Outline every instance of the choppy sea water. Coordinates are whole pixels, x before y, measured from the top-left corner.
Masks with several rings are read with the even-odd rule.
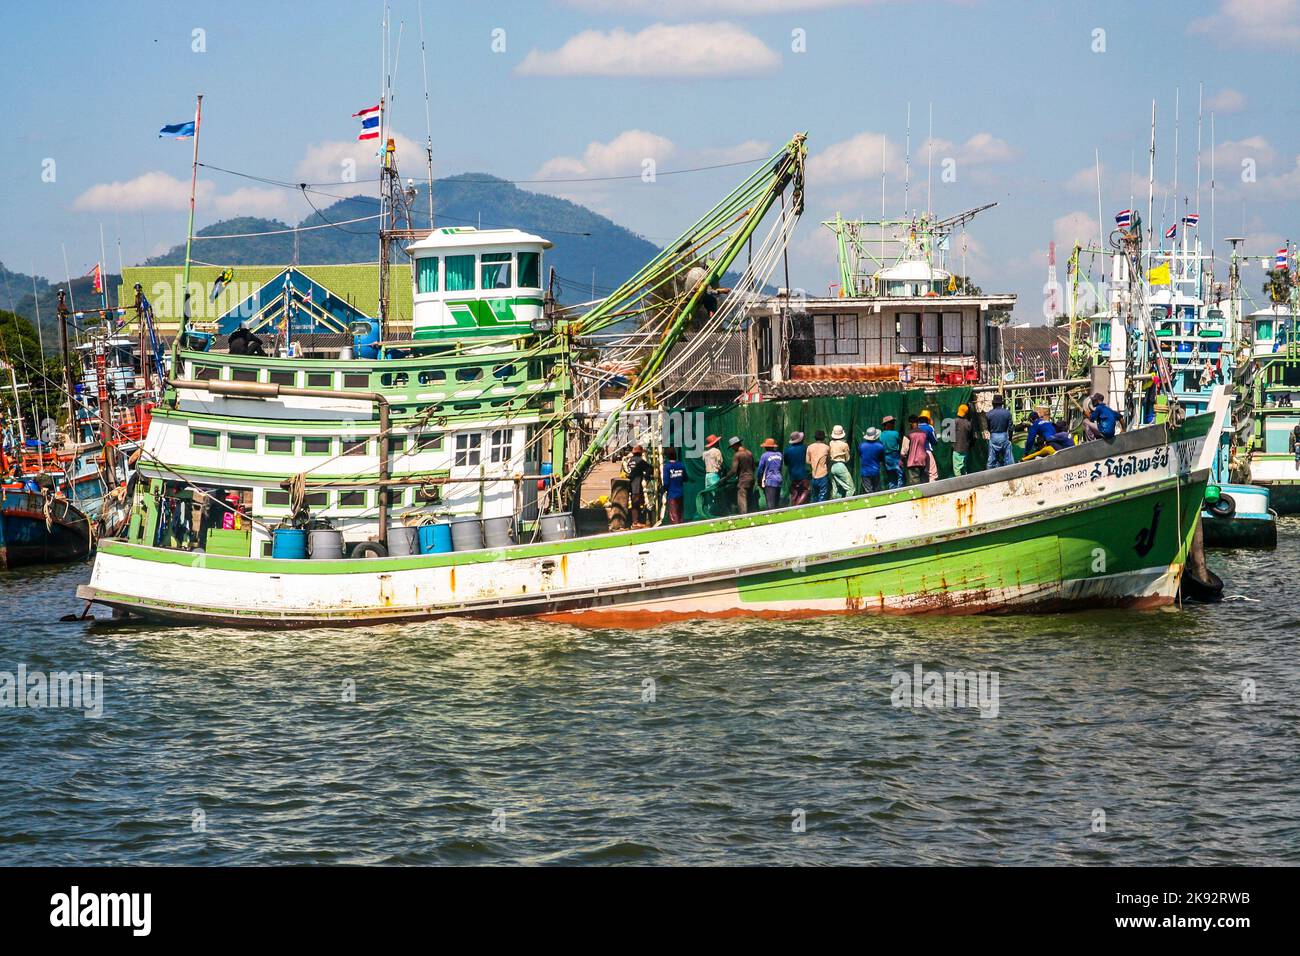
[[[939,618],[837,618],[800,622],[697,621],[645,630],[586,630],[555,624],[444,622],[415,626],[280,633],[140,627],[113,629],[57,621],[80,607],[72,595],[89,566],[1,575],[0,671],[103,673],[103,716],[62,709],[0,708],[0,864],[1013,864],[1252,864],[1300,862],[1300,591],[1300,520],[1286,519],[1276,552],[1216,552],[1210,562],[1227,583],[1227,602],[1172,611]],[[998,676],[996,717],[970,707],[894,707],[895,676],[921,671],[983,671]]]

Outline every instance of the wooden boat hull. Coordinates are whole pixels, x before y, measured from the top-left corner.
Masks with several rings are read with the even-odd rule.
[[[1173,602],[1210,473],[1202,453],[1216,416],[1192,417],[1178,427],[1154,426],[1010,467],[908,488],[744,516],[493,550],[364,560],[298,561],[228,557],[145,547],[121,541],[102,542],[90,583],[78,595],[123,612],[156,620],[265,627],[362,625],[461,615],[481,617],[530,616],[621,626],[701,616],[797,616],[831,613],[986,613],[1026,609],[1113,606],[1155,607]]]
[[[48,522],[43,495],[7,489],[0,492],[0,570],[36,565],[68,563],[85,559],[90,554],[91,540],[88,517],[66,500],[56,499],[51,502]]]

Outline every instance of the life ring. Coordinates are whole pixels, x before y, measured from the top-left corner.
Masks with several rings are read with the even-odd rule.
[[[1235,500],[1229,495],[1221,493],[1217,501],[1206,505],[1206,509],[1210,514],[1218,518],[1227,519],[1232,518],[1235,514],[1236,509]]]

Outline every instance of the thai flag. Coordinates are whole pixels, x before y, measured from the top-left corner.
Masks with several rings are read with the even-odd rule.
[[[375,105],[353,114],[353,118],[361,119],[362,127],[357,138],[361,140],[375,139],[379,137],[380,111],[380,105]]]
[[[1275,261],[1275,270],[1288,270],[1288,261],[1289,257],[1288,248],[1284,246],[1277,251]]]
[[[1199,214],[1187,214],[1182,217],[1182,224],[1189,227],[1196,227],[1199,222]]]
[[[1044,369],[1040,369],[1035,372],[1034,379],[1037,382],[1042,382],[1046,381],[1046,372]]]
[[[1115,219],[1116,225],[1120,228],[1127,228],[1131,226],[1132,217],[1132,213],[1131,209],[1126,209],[1116,214]]]
[[[1177,230],[1177,224],[1173,224],[1165,231],[1164,235],[1166,239],[1171,239],[1175,238]]]
[[[1059,358],[1059,343],[1053,343],[1050,348],[1050,352],[1053,358]]]

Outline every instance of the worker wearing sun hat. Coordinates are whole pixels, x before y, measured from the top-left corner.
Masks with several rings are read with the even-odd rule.
[[[858,445],[859,461],[859,471],[863,492],[868,494],[882,489],[882,469],[884,468],[885,446],[881,441],[881,430],[872,426],[863,433],[863,441]]]
[[[852,453],[843,427],[838,424],[833,427],[829,444],[830,466],[830,474],[833,497],[841,498],[851,496],[854,492],[854,484],[849,465]]]
[[[778,507],[782,480],[782,472],[784,457],[775,439],[769,437],[762,444],[763,451],[758,464],[758,477],[765,499],[766,508],[770,510]]]
[[[718,446],[721,440],[720,436],[711,434],[706,439],[704,451],[702,457],[705,471],[704,482],[704,491],[711,491],[720,483],[723,463],[723,455],[721,450]]]

